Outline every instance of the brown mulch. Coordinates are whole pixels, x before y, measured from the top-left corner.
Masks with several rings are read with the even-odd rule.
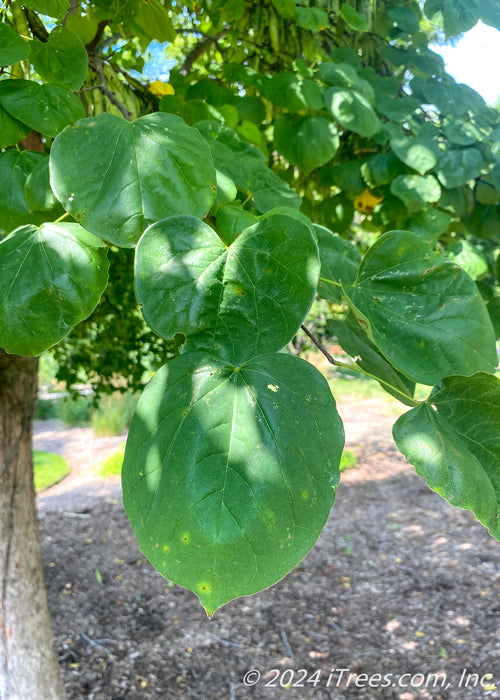
[[[469,513],[455,509],[429,490],[391,443],[390,426],[396,416],[390,405],[375,399],[360,404],[342,401],[339,408],[345,423],[349,447],[358,449],[358,467],[344,473],[331,516],[313,551],[285,579],[262,593],[230,603],[208,621],[193,594],[161,578],[140,553],[122,507],[119,481],[95,479],[99,460],[117,448],[124,436],[104,445],[87,433],[60,432],[60,426],[37,425],[36,447],[71,454],[72,477],[38,497],[46,577],[57,647],[69,698],[99,699],[172,698],[381,698],[500,698],[500,546]],[[251,669],[260,671],[260,682],[246,688],[243,675]],[[467,687],[458,687],[464,670],[472,676]],[[82,483],[77,482],[82,461],[87,464]]]

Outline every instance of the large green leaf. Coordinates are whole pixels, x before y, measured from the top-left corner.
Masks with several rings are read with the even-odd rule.
[[[0,82],[0,105],[16,119],[45,135],[54,137],[63,129],[85,115],[85,111],[82,102],[67,88],[57,85],[42,84],[29,80],[8,79]]]
[[[275,105],[282,107],[294,112],[306,109],[319,109],[323,108],[322,90],[319,85],[312,80],[308,79],[296,74],[290,73],[279,73],[264,83],[263,92],[264,96]]]
[[[47,157],[37,152],[10,150],[0,154],[0,229],[10,231],[24,224],[32,223],[37,224],[46,220],[46,215],[39,212],[32,212],[25,198],[25,186],[28,175],[38,163]]]
[[[215,199],[216,176],[208,146],[197,130],[186,125],[182,119],[174,115],[157,112],[130,122],[109,114],[82,120],[73,128],[67,129],[56,138],[51,149],[50,163],[52,188],[67,211],[88,230],[119,246],[133,247],[148,225],[162,218],[179,214],[187,214],[204,217]]]
[[[256,208],[260,213],[264,213],[278,206],[289,206],[298,208],[301,201],[299,195],[265,165],[265,156],[256,146],[240,140],[234,130],[222,124],[212,121],[198,122],[196,127],[209,144],[216,168],[230,178],[238,188],[242,190],[252,198]]]
[[[177,331],[188,337],[188,347],[203,347],[235,363],[240,363],[255,355],[279,350],[293,338],[313,302],[319,275],[318,250],[309,227],[296,219],[282,215],[270,215],[258,223],[244,230],[231,246],[227,247],[212,228],[195,217],[179,216],[163,220],[150,227],[139,241],[136,252],[135,274],[137,298],[143,306],[143,314],[150,325],[161,337],[172,338]]]
[[[9,25],[2,22],[0,24],[0,66],[7,66],[18,62],[26,58],[30,52],[30,44],[24,39]]]
[[[324,98],[326,106],[334,118],[345,128],[366,137],[371,137],[378,133],[382,127],[382,123],[378,118],[369,102],[360,94],[353,90],[334,86],[335,87],[328,88],[324,94]]]
[[[0,106],[0,148],[5,148],[9,146],[14,145],[30,133],[31,129],[26,125],[16,119]]]
[[[356,364],[377,379],[385,390],[406,405],[414,405],[413,396],[416,384],[400,372],[379,352],[366,333],[350,313],[344,321],[328,320],[328,331],[337,338],[338,342],[347,353],[356,359]]]
[[[17,229],[0,242],[0,294],[2,298],[0,309],[0,346],[8,352],[20,355],[38,355],[66,336],[77,323],[88,317],[95,307],[107,283],[108,271],[107,248],[100,240],[76,224],[66,223],[45,223],[39,227],[28,225]]]
[[[486,275],[489,269],[488,262],[484,253],[477,245],[467,240],[462,240],[448,246],[446,250],[446,257],[462,267],[469,274],[472,279],[476,280],[480,279]]]
[[[476,24],[479,19],[479,8],[476,0],[426,0],[424,7],[424,11],[427,17],[438,25],[445,33],[447,37],[452,36],[456,36],[470,29]]]
[[[284,115],[276,123],[274,130],[274,142],[277,149],[289,162],[295,165],[304,172],[308,173],[332,159],[339,147],[339,139],[337,130],[334,124],[323,117],[304,117]]]
[[[47,15],[52,18],[61,19],[65,16],[69,8],[69,0],[23,0],[23,5],[43,15]]]
[[[45,81],[65,86],[73,90],[78,90],[82,85],[86,77],[88,66],[88,59],[86,49],[80,38],[64,26],[56,26],[51,32],[47,42],[32,41],[30,61],[37,72]]]
[[[317,241],[320,255],[321,267],[318,287],[317,291],[320,297],[332,301],[339,302],[342,297],[342,284],[351,284],[355,282],[362,257],[357,247],[351,242],[336,235],[327,228],[313,223],[313,231]]]
[[[458,187],[475,178],[480,174],[483,167],[483,158],[480,151],[474,148],[469,148],[462,150],[452,150],[444,151],[440,157],[437,169],[437,175],[442,184],[448,189]]]
[[[146,387],[131,424],[122,472],[124,504],[142,551],[165,577],[195,592],[210,617],[218,607],[239,596],[252,594],[277,582],[306,555],[317,539],[332,506],[339,477],[339,463],[344,440],[342,424],[326,381],[315,368],[298,358],[283,354],[262,355],[236,369],[214,356],[187,352],[161,368]]]
[[[395,367],[416,382],[433,385],[447,375],[458,373],[468,375],[478,371],[493,371],[497,363],[495,338],[486,307],[473,281],[461,268],[434,252],[422,237],[408,231],[392,231],[383,235],[365,254],[355,285],[343,287],[356,318],[363,326],[376,346]]]
[[[500,540],[500,380],[492,375],[480,372],[470,377],[456,376],[445,377],[435,388],[427,401],[399,418],[392,431],[399,449],[416,468],[417,473],[425,478],[430,488],[458,508],[470,510],[481,523],[486,526],[493,537]]]
[[[431,175],[424,176],[414,175],[400,175],[395,178],[391,184],[391,192],[402,200],[409,212],[415,212],[425,208],[428,203],[436,202],[440,199],[441,193],[441,189],[437,180]]]
[[[460,86],[453,83],[447,85],[442,81],[431,79],[426,82],[423,87],[424,95],[424,99],[430,104],[434,104],[442,115],[457,116],[461,117],[471,106],[467,100],[463,91]]]
[[[422,175],[435,167],[438,161],[440,153],[439,148],[435,141],[428,138],[403,137],[391,139],[390,144],[391,148],[400,160],[413,169]]]

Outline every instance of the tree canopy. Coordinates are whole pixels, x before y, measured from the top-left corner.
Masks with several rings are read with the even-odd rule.
[[[414,0],[216,1],[170,3],[159,0],[102,0],[82,4],[65,0],[5,0],[0,13],[0,227],[4,233],[0,245],[0,346],[10,354],[37,355],[60,342],[84,319],[78,347],[108,377],[121,372],[136,382],[142,378],[141,353],[176,354],[152,377],[140,401],[130,430],[123,471],[124,504],[144,553],[162,574],[194,591],[209,614],[233,598],[258,591],[280,579],[312,549],[333,504],[345,436],[327,381],[309,364],[281,351],[300,329],[317,294],[329,304],[329,330],[353,361],[349,366],[374,378],[410,409],[394,425],[395,443],[432,488],[457,507],[468,509],[500,540],[500,400],[495,331],[499,329],[500,116],[477,92],[447,76],[441,57],[429,48],[430,39],[454,37],[482,20],[500,29],[500,13],[494,0]],[[168,78],[149,82],[143,77],[144,55],[152,40],[163,42],[172,65]],[[102,363],[100,328],[119,342],[121,325],[128,345],[114,361],[110,346]],[[426,401],[415,400],[416,383],[429,387]],[[127,276],[134,275],[137,304],[131,295]]]

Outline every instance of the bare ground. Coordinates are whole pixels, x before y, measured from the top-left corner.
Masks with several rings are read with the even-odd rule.
[[[122,507],[119,479],[103,480],[95,477],[99,462],[116,448],[125,437],[96,439],[89,428],[64,430],[58,424],[39,423],[36,428],[35,447],[64,454],[70,463],[70,477],[38,497],[45,569],[56,641],[69,698],[110,699],[161,698],[389,698],[500,698],[500,547],[468,512],[455,510],[430,490],[394,448],[389,430],[396,415],[392,404],[374,399],[359,404],[348,400],[338,403],[346,427],[347,447],[358,449],[358,467],[344,473],[329,521],[312,553],[283,580],[265,592],[230,603],[208,621],[194,595],[160,577],[140,553]],[[258,670],[261,679],[250,687],[244,684],[245,672]]]

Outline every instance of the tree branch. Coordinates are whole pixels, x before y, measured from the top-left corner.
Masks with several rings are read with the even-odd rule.
[[[185,76],[191,71],[193,66],[197,59],[201,57],[209,48],[212,43],[214,43],[220,49],[218,42],[223,37],[229,32],[231,28],[230,26],[226,26],[221,32],[214,36],[202,34],[201,32],[195,32],[201,34],[204,38],[199,42],[194,47],[188,55],[185,60],[179,71],[181,75]]]
[[[338,364],[331,354],[326,350],[317,338],[308,330],[304,324],[302,323],[301,328],[318,349],[322,352],[330,364],[334,365],[334,366]]]
[[[126,120],[131,121],[132,114],[118,99],[114,93],[107,86],[101,58],[95,55],[89,57],[89,61],[93,68],[96,72],[100,82],[96,87],[100,90],[100,91],[121,113]]]

